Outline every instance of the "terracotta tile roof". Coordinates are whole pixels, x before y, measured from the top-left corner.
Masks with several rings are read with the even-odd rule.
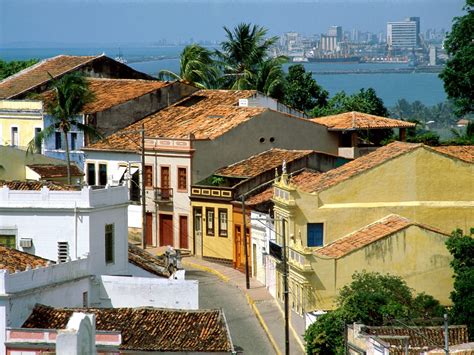
[[[346,130],[369,129],[399,128],[415,127],[415,124],[410,122],[394,119],[382,117],[354,111],[334,115],[310,119],[313,121],[322,124],[328,127],[328,130],[339,130],[343,131]]]
[[[14,249],[10,248],[0,245],[0,269],[8,270],[10,273],[14,273],[16,270],[21,271],[25,271],[29,267],[33,269],[39,267],[47,266],[50,261],[46,259]]]
[[[299,181],[298,186],[301,190],[308,192],[318,192],[330,187],[375,167],[389,160],[414,150],[424,145],[420,144],[398,142],[394,142],[382,147],[371,153],[358,158],[343,165],[342,166],[319,175],[310,176],[304,181]]]
[[[103,111],[112,107],[139,97],[172,84],[168,82],[153,80],[127,79],[87,78],[90,90],[94,95],[94,100],[84,106],[83,111],[85,113],[94,113]],[[51,90],[41,95],[46,107],[54,98],[54,94]]]
[[[147,137],[188,138],[192,133],[196,139],[215,139],[240,124],[264,112],[267,108],[255,107],[236,107],[239,98],[251,96],[255,91],[208,90],[202,90],[195,93],[173,105],[145,118],[110,136],[92,145],[85,149],[98,150],[129,150],[134,151],[138,149],[136,143],[140,138],[138,133],[123,134],[127,131],[135,131],[142,128],[142,124],[144,124]]]
[[[32,165],[28,165],[26,166],[36,173],[42,178],[54,178],[67,177],[67,165],[39,164],[34,164]],[[71,167],[71,176],[83,176],[84,174],[74,163]]]
[[[410,221],[410,220],[398,215],[392,214],[367,226],[360,229],[331,243],[314,251],[317,254],[333,258],[339,258],[383,238],[400,231],[410,226],[414,225],[448,236],[449,235],[432,227]]]
[[[409,354],[419,354],[424,351],[439,348],[444,348],[444,327],[439,326],[417,327],[369,326],[364,326],[362,329],[364,333],[379,337],[383,341],[389,344],[390,348],[390,354],[402,355],[406,353],[404,348],[405,342],[403,339],[386,338],[383,336],[408,336]],[[448,328],[448,341],[450,346],[466,343],[468,342],[468,333],[466,325],[455,325]]]
[[[11,98],[36,87],[50,80],[49,73],[54,77],[64,74],[89,62],[99,57],[97,56],[74,56],[60,55],[52,58],[46,59],[7,78],[0,82],[0,98]]]
[[[52,329],[64,329],[73,312],[81,312],[94,313],[96,317],[96,329],[102,331],[122,331],[122,341],[120,350],[149,351],[206,352],[226,352],[231,351],[233,347],[228,333],[224,316],[220,310],[189,310],[189,311],[154,308],[148,307],[128,308],[54,308],[42,305],[36,305],[31,314],[22,327],[27,328]]]
[[[136,246],[132,244],[129,244],[128,249],[128,258],[129,262],[142,269],[158,276],[163,277],[169,278],[171,275],[169,271],[166,267],[165,261]]]
[[[235,163],[226,167],[221,168],[215,171],[214,175],[230,177],[249,178],[254,177],[266,171],[274,169],[281,166],[283,161],[290,162],[313,153],[313,150],[289,150],[274,148],[250,157],[244,160]]]
[[[264,191],[250,197],[245,201],[246,205],[250,206],[254,206],[258,205],[262,203],[268,202],[272,199],[273,195],[273,187],[271,187],[264,190]]]
[[[443,154],[445,154],[456,158],[470,163],[474,163],[474,146],[441,146],[437,147],[431,147],[431,150],[432,149]]]
[[[11,190],[19,190],[26,191],[30,190],[34,191],[38,191],[45,187],[52,191],[57,191],[80,190],[80,187],[74,186],[65,185],[57,183],[46,181],[35,181],[31,180],[21,181],[8,181],[0,180],[0,188],[7,186]]]

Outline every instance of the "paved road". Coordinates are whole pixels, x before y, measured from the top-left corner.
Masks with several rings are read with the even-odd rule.
[[[205,272],[193,269],[186,269],[186,279],[195,280],[199,280],[199,300],[200,308],[223,308],[227,320],[235,350],[239,353],[264,355],[276,354],[266,335],[249,305],[245,297],[237,287],[223,281],[216,276]]]

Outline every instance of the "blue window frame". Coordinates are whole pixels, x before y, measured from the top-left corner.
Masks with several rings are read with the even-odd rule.
[[[308,247],[324,246],[323,245],[324,223],[308,223],[307,226],[307,243]]]

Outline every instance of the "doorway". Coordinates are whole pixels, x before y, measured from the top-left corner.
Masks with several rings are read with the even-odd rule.
[[[146,215],[146,221],[145,219],[146,225],[146,243],[148,246],[152,246],[154,245],[153,240],[153,217],[152,213],[147,212]]]
[[[195,255],[202,256],[202,209],[200,206],[199,208],[195,207],[194,209],[193,207],[193,216],[194,222],[193,227],[193,249]]]
[[[160,242],[160,246],[174,246],[173,239],[173,219],[172,215],[164,214],[160,214],[159,217],[159,224]]]
[[[188,217],[186,216],[179,216],[179,232],[180,248],[183,249],[188,249]]]

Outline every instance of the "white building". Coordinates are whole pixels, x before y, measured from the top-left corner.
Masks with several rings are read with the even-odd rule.
[[[387,22],[387,43],[389,48],[398,49],[413,49],[419,46],[419,36],[420,24],[419,17],[408,17],[405,21],[393,22]]]
[[[62,262],[69,260],[76,260],[82,255],[89,254],[94,263],[93,268],[97,273],[114,274],[123,274],[127,269],[128,241],[127,220],[128,190],[125,186],[94,189],[86,186],[80,190],[51,183],[31,182],[1,182],[0,187],[0,243],[51,260]]]

